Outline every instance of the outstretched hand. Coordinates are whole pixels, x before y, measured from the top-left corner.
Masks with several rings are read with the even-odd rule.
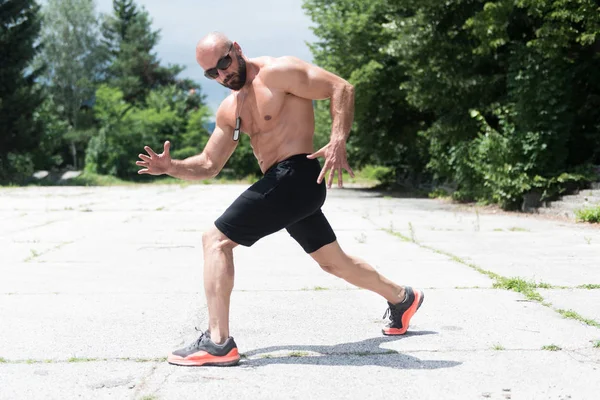
[[[138,171],[138,174],[142,174],[159,175],[167,173],[170,167],[172,162],[170,154],[170,142],[165,140],[163,153],[157,154],[148,146],[143,147],[149,155],[139,154],[139,158],[143,161],[136,161],[137,166],[146,167]]]
[[[345,142],[329,142],[328,144],[316,152],[307,156],[307,158],[312,159],[324,156],[325,160],[322,170],[316,182],[320,184],[327,175],[327,171],[331,171],[327,179],[327,187],[331,188],[334,177],[337,170],[338,180],[338,187],[343,187],[343,180],[342,175],[343,169],[347,170],[350,176],[354,178],[354,174],[347,161],[347,155]]]

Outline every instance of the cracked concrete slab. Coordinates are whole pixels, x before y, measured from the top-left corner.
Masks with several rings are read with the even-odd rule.
[[[600,329],[562,315],[515,292],[493,288],[494,280],[465,264],[471,263],[506,277],[516,277],[563,286],[600,283],[600,231],[583,225],[514,216],[469,213],[441,201],[425,199],[399,199],[364,190],[330,190],[324,210],[345,250],[366,260],[392,281],[426,288],[426,299],[404,337],[381,336],[385,300],[324,272],[284,231],[263,239],[251,248],[236,248],[236,285],[232,296],[231,331],[244,357],[238,368],[179,368],[163,361],[169,352],[194,340],[208,321],[202,281],[202,234],[245,187],[241,185],[154,185],[98,188],[0,188],[0,377],[0,399],[178,399],[193,398],[328,399],[381,398],[395,391],[424,399],[593,399],[599,391]],[[600,289],[536,289],[555,308],[572,309],[580,315],[600,322]]]

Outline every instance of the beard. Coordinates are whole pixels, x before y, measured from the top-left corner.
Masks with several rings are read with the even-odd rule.
[[[238,62],[238,71],[228,76],[225,81],[221,84],[228,88],[233,90],[238,91],[245,85],[247,77],[247,69],[245,60],[240,56],[236,54],[236,58]]]

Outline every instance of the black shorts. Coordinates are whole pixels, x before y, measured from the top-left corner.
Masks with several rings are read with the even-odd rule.
[[[324,180],[320,185],[316,182],[321,170],[318,159],[308,159],[305,154],[298,154],[280,162],[271,167],[260,180],[251,186],[236,199],[232,204],[215,222],[215,226],[232,241],[245,246],[250,246],[263,237],[285,228],[288,232],[303,248],[307,253],[311,253],[326,245],[335,241],[336,237],[330,225],[320,209],[326,199],[326,188]]]

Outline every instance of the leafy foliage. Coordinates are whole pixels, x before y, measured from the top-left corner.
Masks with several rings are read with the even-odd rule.
[[[43,101],[43,94],[40,87],[35,82],[39,76],[43,67],[31,69],[34,58],[40,49],[37,43],[41,25],[38,3],[32,0],[16,0],[0,3],[0,51],[3,55],[0,59],[0,181],[11,179],[19,181],[33,172],[33,161],[31,153],[36,147],[39,139],[43,133],[43,126],[36,113]]]
[[[43,49],[37,62],[48,66],[43,77],[51,100],[45,107],[53,107],[52,113],[64,122],[64,133],[59,137],[53,135],[59,149],[64,146],[62,153],[71,155],[71,165],[76,168],[81,167],[84,159],[78,159],[78,155],[83,154],[88,140],[94,132],[93,121],[90,110],[96,85],[102,70],[103,56],[100,50],[98,38],[99,33],[94,0],[49,0],[43,11],[44,22],[42,32]],[[49,126],[53,121],[47,121]]]
[[[142,103],[151,90],[159,87],[171,85],[177,82],[175,78],[184,68],[176,65],[167,67],[161,66],[157,57],[153,50],[159,40],[160,32],[151,30],[151,20],[149,14],[143,7],[139,7],[133,0],[113,0],[113,14],[105,15],[102,25],[103,45],[109,60],[107,71],[107,82],[123,91],[125,101],[132,103]]]
[[[173,86],[150,92],[147,102],[149,106],[141,108],[127,103],[122,92],[118,89],[104,85],[97,90],[95,110],[99,126],[98,134],[91,139],[87,150],[86,171],[93,173],[106,174],[129,179],[136,177],[139,167],[135,165],[136,157],[142,150],[142,144],[147,144],[156,151],[161,151],[164,141],[169,140],[175,144],[182,143],[183,149],[174,151],[174,156],[185,156],[199,153],[208,136],[204,127],[208,113],[206,108],[186,110],[187,96]]]
[[[594,223],[600,223],[600,205],[595,207],[591,207],[582,209],[576,211],[576,216],[578,221]]]
[[[593,0],[508,0],[486,1],[460,0],[411,2],[404,0],[305,0],[305,7],[316,26],[314,31],[319,40],[312,48],[317,63],[348,78],[357,87],[356,118],[351,150],[359,160],[374,160],[397,169],[427,170],[434,182],[455,185],[454,199],[496,202],[506,208],[516,208],[528,192],[539,191],[548,199],[570,185],[580,185],[589,179],[589,174],[577,172],[588,164],[600,164],[600,73],[597,67],[600,57],[600,6]]]

